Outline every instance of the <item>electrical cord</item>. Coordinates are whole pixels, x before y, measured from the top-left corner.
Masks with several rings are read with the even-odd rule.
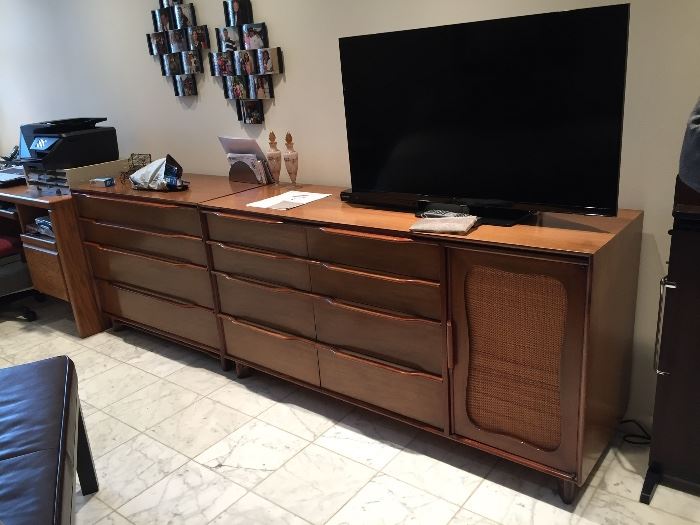
[[[651,441],[651,434],[637,421],[632,419],[629,419],[621,421],[620,426],[627,424],[631,424],[637,427],[641,433],[640,434],[634,433],[627,433],[623,435],[623,441],[630,444],[635,445],[649,445]]]

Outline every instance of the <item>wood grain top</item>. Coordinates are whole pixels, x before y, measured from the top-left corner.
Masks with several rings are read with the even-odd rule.
[[[64,195],[60,196],[52,195],[48,192],[39,192],[35,189],[31,189],[25,184],[6,188],[0,188],[0,201],[7,202],[11,202],[17,204],[25,204],[43,208],[49,208],[54,203],[70,199],[70,195]]]
[[[643,212],[632,210],[620,210],[617,217],[597,217],[557,213],[540,213],[528,223],[507,227],[481,225],[464,235],[426,234],[414,234],[409,232],[409,227],[417,220],[412,213],[390,211],[348,204],[340,200],[341,188],[328,186],[280,184],[276,185],[260,186],[245,192],[226,196],[202,203],[202,208],[228,213],[252,215],[263,217],[281,217],[290,221],[322,225],[335,225],[374,232],[468,244],[514,247],[545,251],[569,252],[574,254],[591,255],[595,253],[620,232],[635,222],[643,220]],[[267,210],[248,207],[249,203],[275,196],[290,190],[329,193],[330,197],[287,211]]]
[[[203,202],[239,192],[248,190],[258,187],[254,184],[237,182],[231,182],[227,176],[192,174],[183,174],[183,180],[190,182],[190,187],[187,191],[169,192],[134,190],[129,183],[123,184],[118,181],[116,185],[108,188],[90,185],[89,183],[83,184],[74,189],[75,192],[86,193],[140,200],[166,202],[195,206]]]

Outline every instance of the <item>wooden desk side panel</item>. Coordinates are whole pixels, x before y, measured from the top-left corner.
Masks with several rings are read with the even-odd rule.
[[[68,290],[69,297],[79,335],[84,338],[105,330],[108,326],[108,322],[102,314],[97,300],[92,277],[82,245],[77,214],[73,199],[54,202],[51,207],[51,217],[62,265],[64,277]]]
[[[593,256],[591,267],[587,342],[584,357],[584,369],[579,443],[581,460],[579,484],[583,484],[612,439],[616,429],[626,410],[629,397],[639,267],[643,218],[641,213]]]

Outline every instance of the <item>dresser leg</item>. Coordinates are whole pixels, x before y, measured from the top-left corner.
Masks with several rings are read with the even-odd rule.
[[[657,485],[661,480],[661,476],[659,472],[651,466],[650,466],[647,471],[640,496],[639,502],[649,505],[652,498]]]
[[[566,480],[558,480],[558,492],[561,499],[566,505],[573,503],[578,493],[578,487],[575,482]]]
[[[246,378],[250,376],[251,374],[251,369],[247,366],[244,365],[237,362],[235,364],[235,369],[236,377],[240,379]]]

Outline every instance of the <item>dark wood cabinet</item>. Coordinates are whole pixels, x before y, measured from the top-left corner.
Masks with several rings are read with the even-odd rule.
[[[697,382],[700,377],[700,239],[700,196],[680,181],[677,186],[668,275],[662,281],[654,367],[657,374],[657,382],[649,466],[640,501],[650,503],[656,483],[665,483],[684,490],[700,493],[700,389]]]
[[[562,471],[576,472],[585,317],[588,268],[585,263],[531,256],[466,249],[454,249],[449,252],[450,270],[450,301],[453,338],[452,408],[455,434],[486,444]]]

